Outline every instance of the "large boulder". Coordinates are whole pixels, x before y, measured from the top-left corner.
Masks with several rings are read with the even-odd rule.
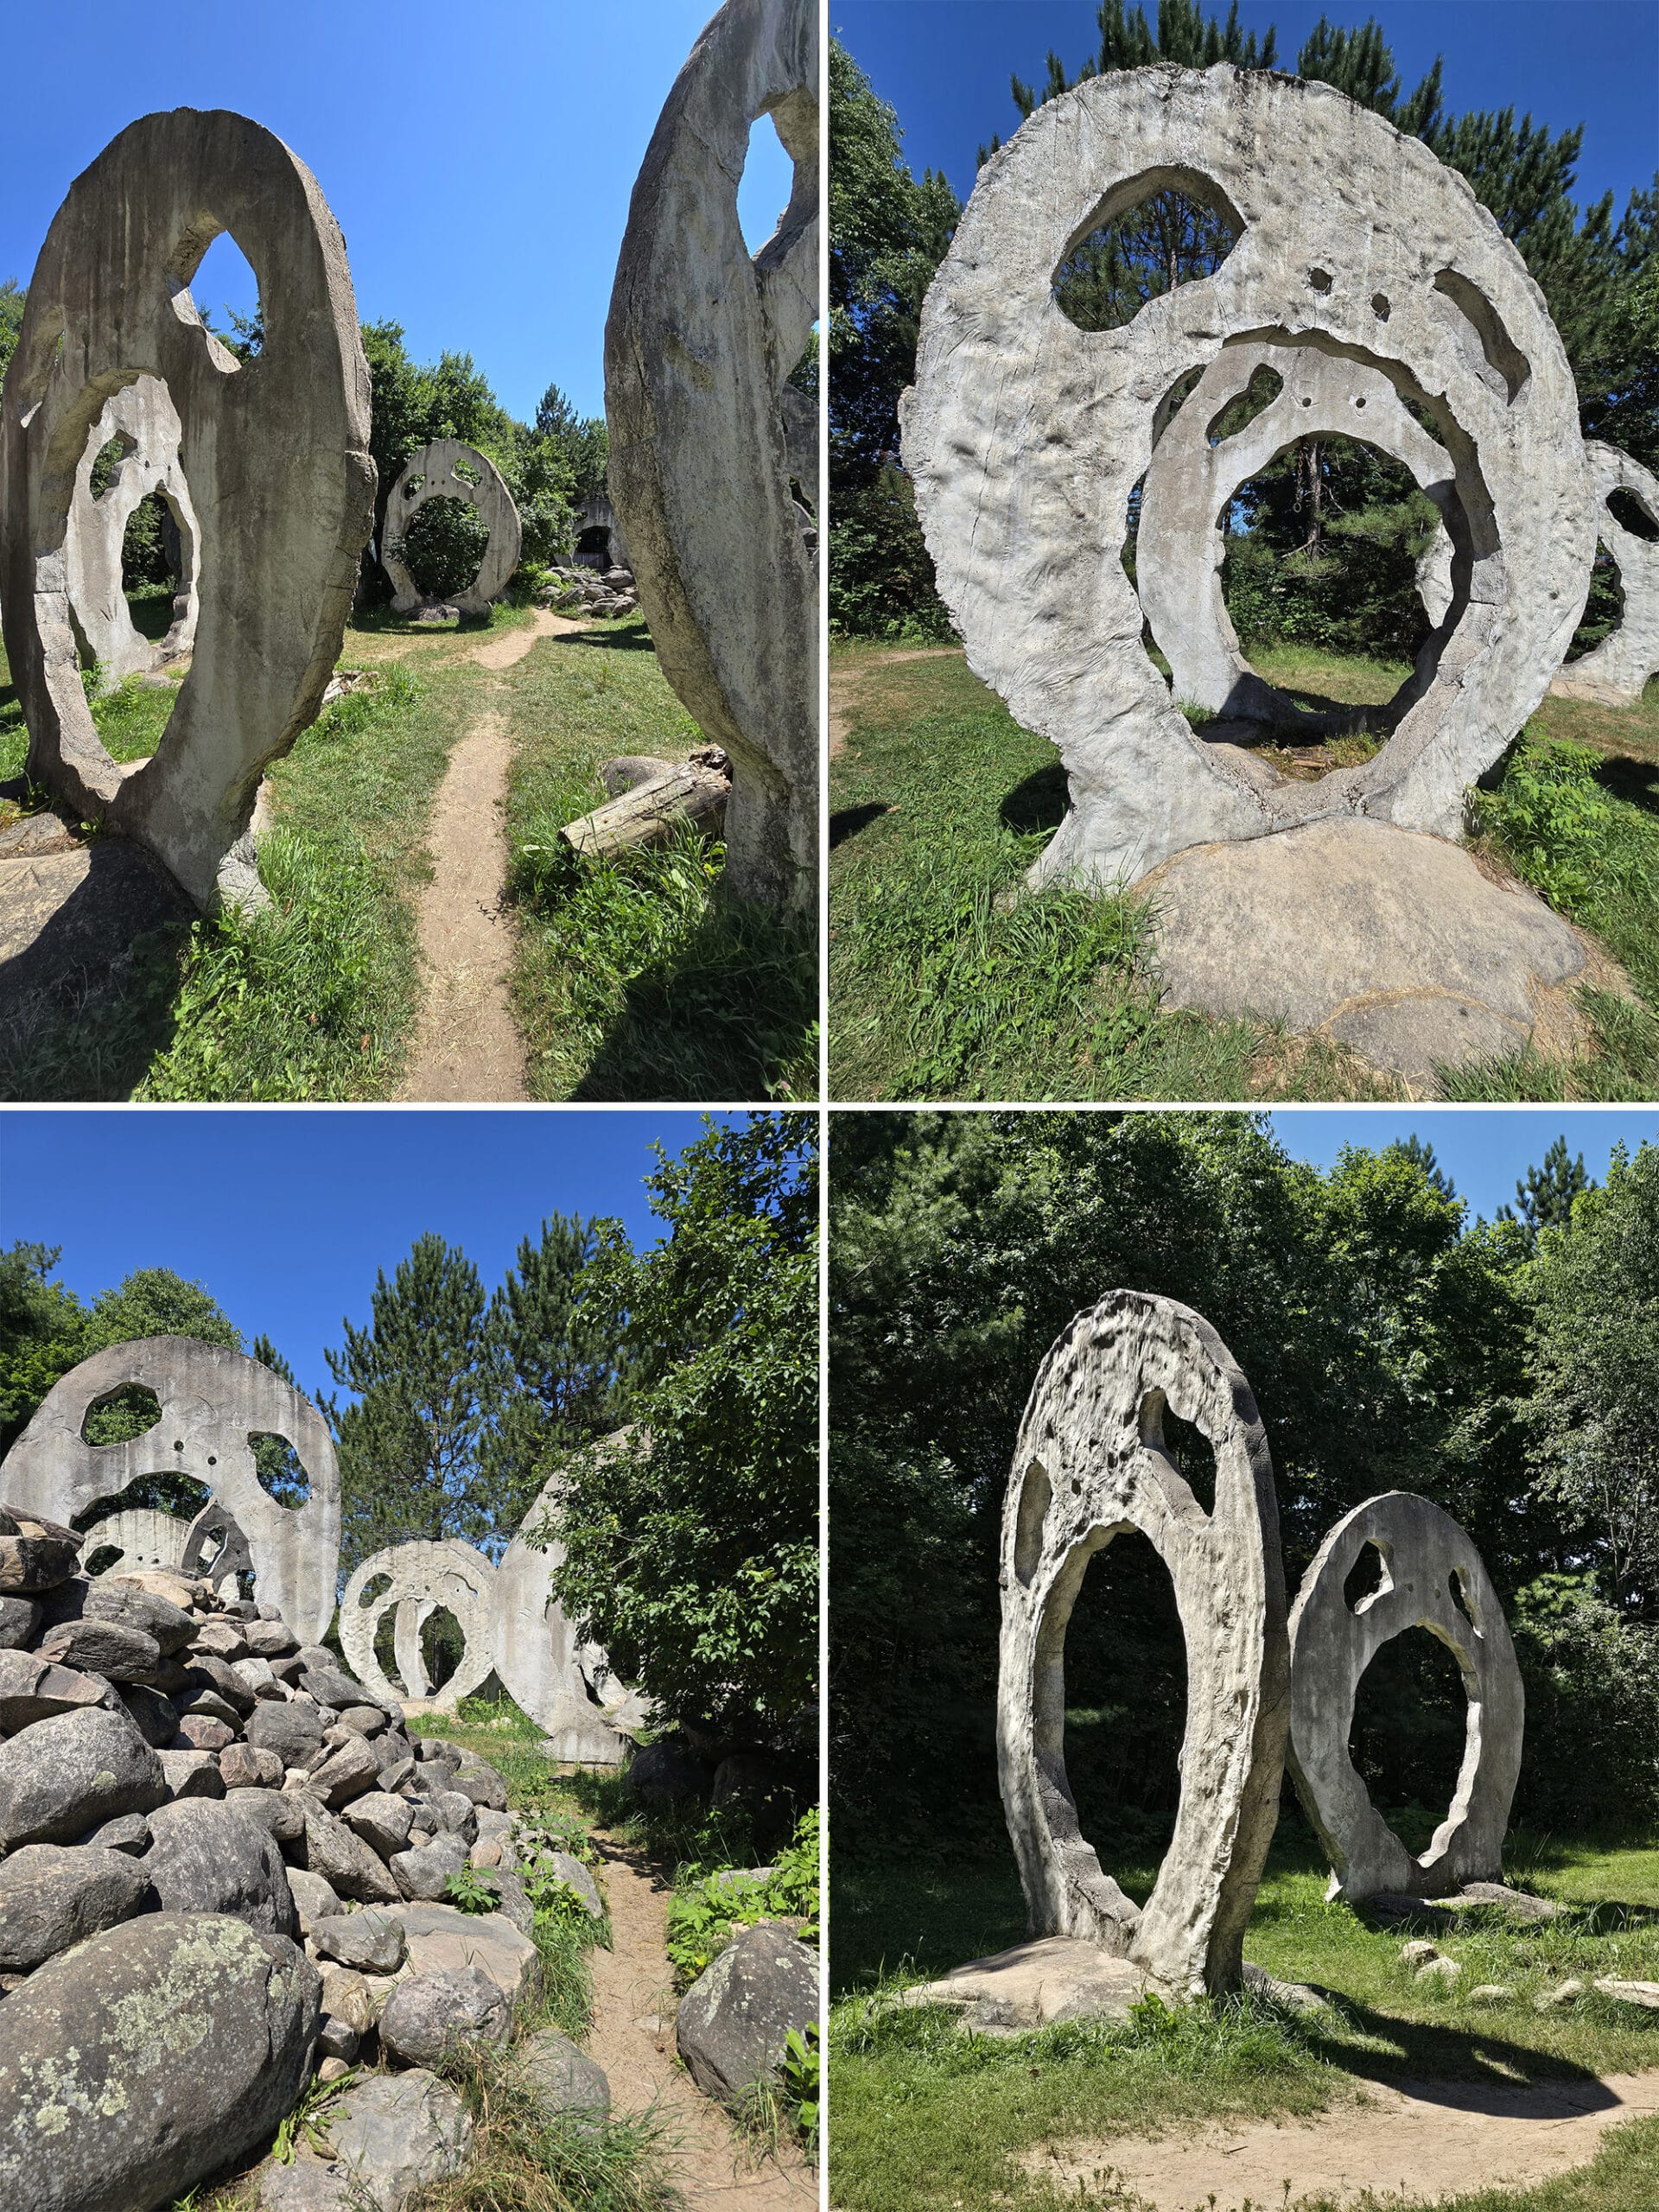
[[[305,1831],[303,1802],[295,1795],[273,1788],[238,1788],[236,1793],[237,1811],[259,1821],[285,1853],[294,1847],[302,1846]]]
[[[321,1706],[326,1706],[337,1712],[372,1701],[364,1687],[342,1672],[337,1665],[315,1665],[306,1669],[300,1676],[301,1688]]]
[[[163,1802],[168,1790],[158,1753],[146,1744],[127,1713],[93,1709],[69,1713],[40,1721],[0,1745],[0,1851],[34,1842],[68,1843],[105,1820],[124,1813],[149,1812]]]
[[[549,2120],[573,2113],[584,2115],[592,2125],[608,2117],[611,2100],[607,2077],[598,2063],[558,2029],[549,2026],[531,2036],[518,2046],[514,2055],[516,2071],[525,2086],[531,2089]]]
[[[141,1864],[163,1912],[198,1911],[238,1917],[257,1930],[297,1938],[300,1932],[298,1913],[278,1846],[262,1823],[241,1812],[235,1799],[193,1798],[163,1805],[149,1815],[151,1847]]]
[[[789,2030],[803,2031],[821,2015],[817,1960],[806,1948],[774,1924],[762,1923],[735,1939],[692,1985],[680,2002],[676,2021],[676,2046],[692,2078],[705,2094],[728,2102],[769,2073],[782,2056]]]
[[[424,1902],[404,1904],[389,1910],[404,1926],[410,1965],[416,1974],[477,1965],[494,1980],[515,2007],[532,2000],[541,1993],[540,1957],[531,1940],[499,1912],[472,1916],[448,1905]]]
[[[428,1844],[395,1853],[387,1862],[400,1894],[411,1901],[438,1902],[447,1896],[449,1878],[461,1872],[469,1862],[469,1847],[461,1836],[444,1834]]]
[[[309,1796],[304,1797],[304,1863],[309,1871],[321,1874],[341,1897],[367,1903],[396,1904],[402,1898],[401,1890],[374,1851],[338,1818]]]
[[[379,1785],[379,1764],[369,1743],[359,1734],[348,1734],[345,1741],[336,1745],[320,1766],[311,1771],[308,1786],[332,1808],[336,1809]]]
[[[83,1619],[62,1623],[50,1630],[40,1644],[40,1656],[52,1662],[97,1675],[114,1682],[147,1681],[159,1669],[162,1654],[155,1637],[116,1620]]]
[[[322,2158],[306,2147],[289,2164],[267,2164],[260,2176],[259,2212],[402,2212],[423,2190],[460,2171],[472,2146],[473,2122],[459,2096],[429,2072],[420,2069],[397,2074],[372,2074],[353,2083],[327,2120],[330,2155]]]
[[[0,2202],[31,2212],[150,2212],[254,2148],[297,2100],[321,2018],[321,1980],[301,1950],[282,1936],[257,1933],[238,1918],[167,1913],[140,1917],[104,1932],[47,1964],[0,2005]]]
[[[19,1596],[0,1596],[0,1649],[24,1648],[33,1643],[39,1630],[42,1616],[41,1605],[35,1599]]]
[[[367,1910],[351,1913],[342,1912],[314,1919],[308,1931],[320,1955],[361,1972],[393,1973],[403,1964],[406,1949],[406,1935],[400,1923],[381,1911]]]
[[[92,1708],[111,1709],[121,1700],[107,1681],[74,1669],[51,1662],[37,1652],[0,1648],[0,1735],[16,1734],[41,1720],[65,1713]]]
[[[138,1910],[149,1883],[137,1859],[118,1849],[41,1845],[26,1846],[0,1862],[0,1970],[29,1974],[46,1961],[86,1938],[127,1920]]]
[[[383,1858],[389,1858],[406,1847],[411,1828],[413,1809],[406,1800],[380,1789],[372,1789],[345,1806],[341,1814],[346,1824]]]
[[[505,1812],[508,1804],[507,1784],[499,1771],[481,1760],[464,1760],[456,1770],[454,1783],[454,1790],[465,1795],[474,1806]]]
[[[512,2032],[512,2006],[497,1980],[477,1966],[469,1965],[416,1974],[400,1983],[386,2004],[379,2022],[381,2048],[407,2065],[434,2065],[468,2043],[504,2046]]]
[[[157,1754],[164,1773],[171,1799],[223,1797],[226,1787],[215,1756],[210,1749],[187,1746],[176,1737],[173,1745],[162,1748]]]
[[[170,1744],[177,1731],[180,1715],[170,1700],[156,1689],[136,1683],[123,1683],[118,1691],[120,1701],[147,1742],[158,1750]]]
[[[115,1623],[152,1637],[163,1656],[171,1656],[185,1649],[196,1633],[197,1625],[186,1611],[158,1592],[113,1579],[90,1582],[81,1600],[81,1618]]]
[[[296,1701],[257,1702],[246,1723],[246,1740],[255,1747],[274,1752],[283,1762],[284,1768],[305,1765],[322,1747],[322,1724],[315,1705]]]
[[[84,1538],[73,1530],[15,1507],[0,1503],[0,1595],[29,1596],[53,1588],[73,1573]]]

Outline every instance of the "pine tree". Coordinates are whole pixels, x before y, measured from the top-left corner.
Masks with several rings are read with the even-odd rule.
[[[1453,1200],[1457,1195],[1454,1184],[1440,1167],[1432,1143],[1421,1139],[1414,1132],[1403,1138],[1395,1141],[1383,1148],[1386,1153],[1406,1160],[1420,1169],[1427,1183],[1445,1199]]]
[[[1534,1236],[1544,1228],[1564,1228],[1570,1223],[1573,1199],[1592,1186],[1580,1154],[1570,1160],[1564,1135],[1558,1136],[1547,1151],[1541,1166],[1529,1166],[1516,1186],[1519,1217]],[[1500,1209],[1501,1218],[1516,1217],[1508,1206]]]

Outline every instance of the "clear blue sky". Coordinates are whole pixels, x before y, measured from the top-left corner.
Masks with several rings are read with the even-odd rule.
[[[264,1331],[286,1356],[308,1395],[333,1389],[323,1347],[341,1347],[340,1317],[365,1323],[378,1270],[391,1274],[419,1235],[430,1230],[463,1248],[491,1292],[513,1262],[518,1243],[553,1212],[620,1217],[637,1247],[653,1243],[660,1231],[642,1180],[654,1168],[653,1141],[674,1155],[703,1132],[700,1113],[663,1109],[527,1111],[152,1110],[127,1107],[106,1112],[7,1109],[0,1118],[0,1247],[22,1240],[62,1247],[59,1277],[86,1300],[140,1267],[166,1267],[208,1290],[249,1341]],[[742,1122],[744,1116],[715,1114],[716,1124]]]
[[[1328,1169],[1345,1143],[1376,1148],[1414,1134],[1433,1147],[1439,1165],[1469,1205],[1471,1220],[1478,1214],[1492,1218],[1502,1204],[1514,1205],[1516,1185],[1529,1165],[1539,1164],[1555,1137],[1565,1135],[1571,1154],[1581,1154],[1592,1181],[1604,1180],[1612,1145],[1621,1140],[1632,1153],[1640,1142],[1659,1141],[1659,1109],[1510,1108],[1502,1109],[1351,1107],[1337,1109],[1280,1109],[1268,1116],[1276,1137],[1293,1155]]]
[[[1279,67],[1293,70],[1299,48],[1323,12],[1335,27],[1356,27],[1374,16],[1393,50],[1404,92],[1412,90],[1439,53],[1445,58],[1444,100],[1449,112],[1512,106],[1552,130],[1586,125],[1577,194],[1582,206],[1611,188],[1619,213],[1632,187],[1650,188],[1659,160],[1659,8],[1653,0],[1291,0],[1291,4],[1240,0],[1240,25],[1247,31],[1278,27]],[[830,23],[905,127],[904,155],[918,176],[928,167],[942,168],[961,197],[972,190],[978,145],[1011,136],[1021,120],[1008,92],[1011,73],[1040,86],[1051,48],[1071,73],[1099,47],[1094,0],[830,0]],[[1206,9],[1225,19],[1226,0]],[[1155,20],[1155,0],[1145,0],[1147,20]]]
[[[528,421],[548,383],[557,382],[586,415],[602,412],[602,330],[632,186],[663,102],[716,0],[467,0],[461,5],[408,0],[181,0],[157,12],[110,0],[60,0],[60,4],[5,9],[6,180],[0,195],[0,277],[25,282],[69,182],[133,119],[174,106],[229,107],[272,129],[310,166],[346,236],[360,319],[400,321],[415,359],[470,351],[510,412]],[[751,245],[765,240],[790,194],[790,168],[769,121],[754,131],[738,205]],[[250,312],[251,284],[226,285],[206,263],[196,296],[217,321],[224,303]]]

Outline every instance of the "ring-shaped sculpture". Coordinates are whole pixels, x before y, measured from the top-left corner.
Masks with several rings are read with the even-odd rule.
[[[303,1640],[320,1642],[334,1615],[340,1529],[340,1476],[333,1442],[317,1410],[296,1389],[247,1354],[194,1338],[164,1335],[112,1345],[82,1362],[54,1385],[6,1457],[1,1489],[24,1509],[66,1523],[100,1499],[117,1497],[140,1478],[179,1473],[203,1484],[245,1533],[259,1604],[273,1606]],[[160,1404],[160,1418],[143,1436],[115,1445],[88,1445],[82,1433],[87,1413],[127,1388],[148,1389]],[[309,1478],[308,1501],[296,1508],[280,1504],[260,1486],[252,1440],[267,1433],[290,1444]]]
[[[497,1572],[482,1553],[454,1538],[436,1541],[416,1540],[379,1550],[361,1563],[351,1577],[340,1601],[339,1626],[340,1647],[353,1674],[366,1688],[395,1702],[430,1694],[440,1708],[451,1709],[483,1684],[493,1667],[490,1628]],[[427,1692],[423,1669],[412,1666],[407,1647],[397,1652],[400,1671],[416,1677],[401,1688],[391,1681],[379,1664],[374,1648],[378,1625],[386,1610],[398,1608],[397,1627],[412,1632],[417,1645],[419,1626],[431,1611],[442,1606],[453,1615],[462,1634],[464,1650],[454,1672],[435,1693]],[[388,1585],[365,1603],[368,1585],[384,1576]]]
[[[1329,86],[1221,64],[1205,72],[1160,67],[1102,74],[1042,105],[985,166],[925,300],[913,387],[902,406],[904,456],[939,583],[976,671],[1000,694],[1018,721],[1058,744],[1068,778],[1071,809],[1029,879],[1107,884],[1135,878],[1189,845],[1259,836],[1318,816],[1360,814],[1453,839],[1462,829],[1466,791],[1500,756],[1558,670],[1586,589],[1595,529],[1571,369],[1537,285],[1469,186],[1427,149]],[[1146,473],[1171,393],[1235,340],[1313,346],[1376,369],[1429,415],[1451,459],[1468,540],[1462,611],[1428,685],[1372,760],[1308,781],[1287,779],[1243,747],[1206,744],[1192,732],[1141,643],[1143,611],[1120,559],[1132,491]],[[1156,192],[1173,188],[1205,201],[1225,217],[1237,241],[1215,273],[1149,300],[1124,327],[1085,332],[1064,313],[1054,288],[1069,255],[1096,230]]]
[[[1221,570],[1227,546],[1218,523],[1241,487],[1299,438],[1345,436],[1365,442],[1403,464],[1442,517],[1420,585],[1433,628],[1414,671],[1386,712],[1396,721],[1432,681],[1439,651],[1467,604],[1458,597],[1456,537],[1463,530],[1450,455],[1421,427],[1382,372],[1311,347],[1247,343],[1227,346],[1204,373],[1155,444],[1143,484],[1135,549],[1136,588],[1156,642],[1170,663],[1173,696],[1220,716],[1296,725],[1314,734],[1368,725],[1376,708],[1313,714],[1254,671],[1240,647],[1223,594]],[[1211,443],[1219,422],[1263,370],[1278,378],[1280,390],[1242,429]]]
[[[242,116],[185,109],[146,117],[123,131],[73,183],[52,223],[30,283],[21,334],[4,381],[0,457],[0,600],[7,653],[29,732],[29,773],[85,816],[149,848],[202,908],[262,899],[249,830],[261,772],[314,721],[336,661],[372,518],[375,470],[369,454],[369,384],[342,238],[313,175],[277,137]],[[180,456],[199,525],[199,607],[193,661],[156,753],[140,766],[117,766],[97,734],[82,685],[65,551],[69,514],[88,441],[111,397],[144,375],[161,380],[181,423]],[[263,350],[242,363],[205,327],[188,287],[208,246],[225,230],[232,233],[259,278]]]
[[[1242,1976],[1242,1941],[1277,1816],[1289,1686],[1284,1591],[1270,1454],[1248,1383],[1213,1329],[1193,1311],[1170,1300],[1118,1290],[1076,1318],[1043,1361],[1022,1423],[1003,1515],[997,1736],[1001,1789],[1034,1935],[1081,1937],[1138,1965],[1151,1980],[1180,1996],[1236,1988]],[[1131,1529],[1147,1536],[1171,1573],[1187,1652],[1187,1709],[1174,1833],[1150,1899],[1138,1912],[1082,1835],[1065,1764],[1066,1628],[1090,1558]],[[1205,1510],[1163,1444],[1166,1410],[1198,1427],[1215,1454],[1215,1503]]]
[[[1618,563],[1622,605],[1618,625],[1592,651],[1560,669],[1550,688],[1557,696],[1586,697],[1605,704],[1623,705],[1639,703],[1649,679],[1659,671],[1659,542],[1641,538],[1618,521],[1606,505],[1610,496],[1621,490],[1630,495],[1653,524],[1659,527],[1659,479],[1625,453],[1597,440],[1585,444],[1597,499],[1597,533]]]
[[[432,441],[409,458],[389,496],[381,531],[379,559],[394,586],[393,613],[408,613],[422,605],[423,595],[403,558],[403,537],[423,503],[435,497],[446,497],[473,506],[489,534],[479,570],[466,588],[449,596],[462,615],[483,615],[505,589],[519,562],[523,531],[518,513],[501,473],[486,454],[461,441],[448,438]]]
[[[728,878],[734,890],[776,907],[810,912],[816,905],[818,767],[817,574],[791,497],[785,387],[807,346],[817,309],[818,200],[817,10],[813,0],[728,0],[699,37],[662,111],[633,191],[607,323],[605,349],[609,489],[663,672],[705,735],[729,753],[734,779],[724,819]],[[751,257],[735,205],[752,124],[767,114],[794,165],[792,194],[773,236]]]
[[[1392,1492],[1368,1500],[1344,1517],[1327,1536],[1307,1571],[1291,1614],[1292,1686],[1287,1762],[1300,1799],[1332,1862],[1331,1893],[1357,1902],[1382,1892],[1433,1897],[1448,1893],[1473,1880],[1502,1880],[1502,1846],[1521,1765],[1525,1694],[1507,1624],[1481,1557],[1466,1533],[1436,1504],[1411,1494]],[[1365,1669],[1384,1643],[1414,1627],[1426,1628],[1446,1646],[1459,1662],[1467,1700],[1465,1751],[1451,1806],[1423,1854],[1414,1856],[1378,1814],[1349,1753],[1356,1694]],[[1369,1592],[1351,1604],[1344,1587],[1368,1545],[1376,1548],[1377,1580]]]
[[[110,679],[157,670],[192,652],[197,618],[197,521],[179,454],[181,425],[166,388],[157,378],[143,376],[111,395],[91,434],[78,467],[64,545],[70,615],[87,653]],[[162,499],[179,539],[180,571],[171,625],[162,640],[151,640],[136,628],[124,590],[123,556],[126,525],[143,500],[152,493]],[[92,482],[98,455],[114,441],[124,448],[104,490],[94,493]]]

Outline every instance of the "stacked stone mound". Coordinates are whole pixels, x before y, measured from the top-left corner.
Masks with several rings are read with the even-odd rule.
[[[553,568],[550,582],[537,594],[541,602],[565,612],[606,617],[620,617],[638,612],[639,600],[632,571],[623,568],[613,568],[601,572],[584,567]]]
[[[347,2091],[332,2155],[266,2169],[260,2200],[276,2212],[323,2212],[359,2201],[389,2212],[465,2158],[471,2125],[455,2095],[426,2069],[454,2040],[507,2041],[518,2005],[539,1993],[540,1971],[519,1866],[532,1853],[549,1857],[593,1913],[604,1910],[585,1868],[549,1850],[506,1811],[506,1786],[494,1769],[442,1742],[411,1742],[400,1708],[353,1681],[327,1648],[304,1646],[272,1609],[220,1600],[207,1583],[164,1567],[92,1579],[78,1570],[79,1535],[0,1505],[0,2201],[12,2212],[120,2212],[161,2204],[259,2146],[314,2074],[328,2082],[374,2056],[416,2072],[371,2075]],[[497,1891],[498,1910],[466,1914],[446,1903],[448,1878],[471,1866]]]

